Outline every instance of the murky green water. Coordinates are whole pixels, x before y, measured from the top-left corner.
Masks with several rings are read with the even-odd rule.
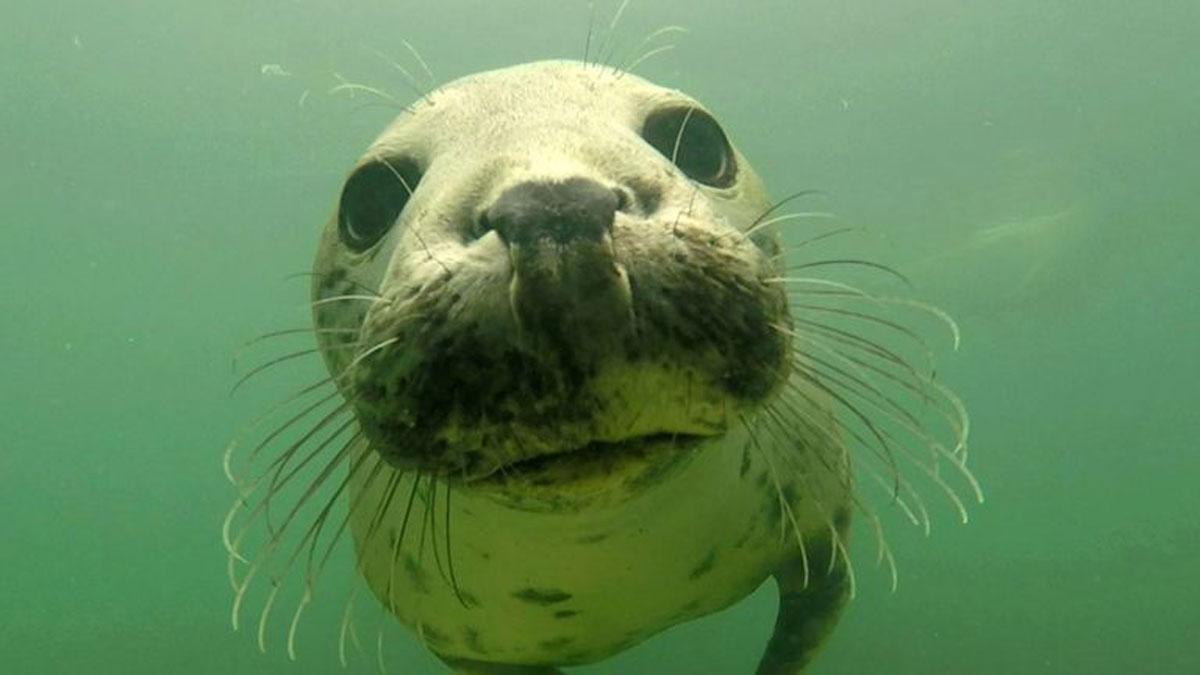
[[[885,572],[863,571],[858,598],[813,673],[1192,673],[1200,666],[1200,583],[1194,570],[1200,553],[1196,393],[1200,370],[1199,246],[1200,92],[1195,77],[1200,6],[1193,2],[675,2],[636,0],[615,32],[624,50],[663,24],[688,26],[677,48],[640,65],[640,74],[705,100],[777,194],[817,186],[842,222],[870,229],[857,253],[907,270],[920,294],[956,314],[964,345],[940,370],[972,409],[972,460],[989,498],[964,528],[942,507],[928,542],[892,513],[889,529],[901,570],[900,590],[891,595]],[[402,37],[415,44],[441,79],[538,58],[582,56],[589,13],[583,2],[8,3],[0,32],[0,316],[0,673],[325,673],[337,670],[338,598],[309,609],[294,664],[276,639],[259,655],[251,631],[231,632],[220,523],[232,493],[220,470],[220,452],[230,435],[281,391],[268,386],[229,399],[231,354],[241,341],[267,330],[304,324],[304,282],[282,279],[309,266],[317,228],[329,214],[345,171],[390,113],[327,93],[339,74],[411,97],[373,48],[403,57]],[[773,622],[773,594],[762,591],[725,614],[677,629],[587,673],[749,673]],[[387,638],[392,673],[438,673],[412,641],[395,630]],[[351,657],[350,672],[375,672],[370,655]],[[600,2],[600,28],[617,4]],[[288,373],[294,385],[317,366]]]

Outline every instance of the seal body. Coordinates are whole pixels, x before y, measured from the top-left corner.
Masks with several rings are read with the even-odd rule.
[[[683,94],[611,69],[571,62],[542,62],[473,76],[442,87],[400,115],[371,146],[346,181],[337,213],[324,231],[314,270],[314,314],[323,354],[361,433],[347,449],[349,520],[361,573],[377,598],[433,651],[462,672],[548,672],[544,668],[600,661],[672,625],[728,607],[774,574],[781,586],[780,619],[759,673],[798,673],[831,628],[848,591],[843,544],[851,503],[850,469],[825,386],[811,377],[794,346],[779,245],[766,217],[773,209],[756,175],[703,106]]]

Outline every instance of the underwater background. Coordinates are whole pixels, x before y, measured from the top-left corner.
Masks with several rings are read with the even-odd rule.
[[[863,550],[857,598],[811,673],[823,675],[878,673],[1200,673],[1200,412],[1200,264],[1200,3],[1190,0],[1129,3],[1104,0],[690,1],[634,0],[612,32],[607,27],[620,2],[597,2],[594,38],[627,55],[654,29],[681,24],[690,32],[660,41],[677,46],[638,65],[638,74],[703,100],[776,195],[816,187],[839,222],[866,229],[851,252],[904,270],[920,296],[956,316],[964,336],[957,354],[939,337],[940,377],[962,396],[972,413],[971,463],[988,496],[965,527],[942,505],[928,540],[879,500],[899,567],[898,590]],[[591,15],[587,2],[478,1],[6,2],[0,35],[0,667],[2,673],[376,673],[375,655],[351,654],[344,672],[335,645],[343,605],[335,592],[308,608],[292,663],[277,625],[261,655],[250,627],[233,633],[220,525],[234,492],[221,471],[221,451],[239,427],[322,368],[312,358],[231,397],[233,355],[243,342],[266,331],[306,325],[306,282],[287,277],[306,270],[348,168],[393,113],[366,98],[328,92],[344,79],[414,97],[377,49],[412,66],[411,41],[441,80],[540,58],[582,58]],[[775,597],[769,585],[729,611],[674,629],[605,663],[572,670],[591,674],[750,674],[773,625]],[[445,671],[395,626],[387,632],[388,672],[417,675]],[[277,347],[246,353],[250,364],[280,353]],[[341,558],[327,576],[349,578],[350,563]]]

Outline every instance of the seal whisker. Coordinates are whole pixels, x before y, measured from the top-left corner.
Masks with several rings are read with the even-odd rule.
[[[271,536],[254,562],[250,565],[237,590],[233,610],[233,620],[235,631],[238,627],[240,610],[248,589],[253,580],[266,564],[273,560],[282,542],[283,534],[302,508],[347,456],[351,443],[347,443],[309,484],[293,504],[281,527]],[[265,621],[265,613],[260,616],[260,627]],[[272,579],[273,584],[278,583],[278,579]],[[240,542],[241,535],[234,542]]]
[[[624,59],[618,69],[622,74],[631,71],[632,67],[644,60],[648,57],[649,53],[644,53],[634,59],[634,56],[642,52],[656,38],[673,33],[683,34],[689,32],[685,27],[677,25],[669,25],[658,29],[650,33],[630,51],[629,55]]]
[[[839,227],[826,232],[813,235],[807,239],[802,239],[793,244],[788,245],[784,248],[788,252],[796,252],[817,243],[817,241],[822,241],[853,232],[863,232],[863,227]]]
[[[413,478],[399,532],[392,544],[384,606],[389,608],[394,607],[395,601],[393,596],[395,584],[395,569],[400,556],[417,492],[418,485],[422,476],[419,470]]]
[[[243,347],[251,346],[273,338],[298,334],[313,335],[344,334],[357,334],[359,330],[348,328],[322,328],[301,327],[276,330],[261,334],[243,343]]]
[[[293,273],[286,276],[284,280],[290,280],[300,278],[315,278],[328,279],[335,276],[331,274],[312,271],[301,272]],[[365,294],[382,299],[383,296],[376,290],[366,286],[352,279],[343,279],[343,281],[351,286],[351,287],[361,291]]]
[[[894,497],[894,501],[914,526],[921,526],[927,531],[929,527],[929,519],[922,498],[903,474],[898,476],[900,483],[900,495]],[[782,406],[800,423],[822,435],[830,443],[843,448],[842,462],[845,466],[850,464],[847,445],[836,436],[833,430],[823,425],[813,423],[805,407],[795,407],[789,399],[783,397],[776,406]],[[855,462],[855,469],[866,472],[880,484],[891,497],[892,494],[891,483],[884,479],[868,461]],[[869,449],[870,441],[853,428],[844,426],[834,418],[833,421],[838,431],[847,435],[861,447]],[[790,392],[794,397],[803,398],[810,408],[815,402],[803,391],[793,388]],[[908,503],[905,494],[911,496],[922,518],[918,518],[912,507]],[[816,454],[828,471],[835,471],[821,453]],[[843,487],[852,491],[848,478],[843,482]]]
[[[895,366],[911,377],[911,382],[926,383],[932,380],[932,376],[925,376],[908,362],[905,357],[875,341],[826,323],[804,319],[793,318],[793,327],[789,328],[775,324],[773,328],[801,342],[816,337],[828,340],[865,357],[873,357],[883,363]],[[933,364],[928,362],[927,366],[932,373]]]
[[[904,275],[890,266],[872,261],[859,259],[828,259],[797,264],[789,267],[787,271],[791,272],[825,266],[849,266],[870,268],[884,272],[911,288],[913,283]]]
[[[594,32],[594,28],[596,13],[596,9],[594,0],[589,0],[589,18],[585,40],[584,50],[582,60],[584,67],[590,65],[589,63],[591,44]]]
[[[428,101],[428,91],[419,85],[416,79],[409,70],[405,68],[392,58],[381,51],[372,47],[368,47],[364,46],[363,49],[374,55],[401,74],[403,83],[419,98]]]
[[[773,225],[794,220],[831,219],[836,217],[835,213],[822,211],[808,211],[804,212],[793,212],[780,215],[764,220],[742,232],[747,238],[756,233]],[[855,228],[841,228],[833,232],[853,230]],[[799,248],[798,245],[791,248]]]
[[[427,62],[411,42],[401,37],[400,41],[411,54],[428,77],[430,89],[436,88],[438,84],[438,79],[431,69]],[[428,100],[428,96],[424,97]]]
[[[949,461],[971,486],[973,491],[981,497],[977,482],[959,458],[930,436],[922,424],[901,407],[891,402],[896,413],[879,400],[890,402],[887,397],[877,393],[868,384],[859,382],[860,387],[868,387],[866,392],[821,369],[808,366],[815,379],[820,379],[874,408],[889,421],[921,440],[931,453],[932,465],[922,462],[912,454],[909,444],[902,441],[886,429],[880,428],[880,433],[893,443],[887,444],[890,458],[892,448],[912,463],[944,492],[956,508],[962,521],[966,524],[968,517],[967,510],[956,492],[937,471],[937,458],[943,458]],[[855,378],[843,370],[836,369],[844,377]],[[893,476],[899,476],[891,460]],[[826,362],[825,368],[835,368]]]
[[[419,561],[423,561],[425,542],[424,534],[428,525],[430,545],[432,549],[436,568],[443,582],[450,586],[450,581],[444,569],[439,548],[439,544],[436,533],[436,512],[438,485],[435,474],[430,472],[427,483],[426,521],[423,525]]]
[[[338,656],[340,665],[344,668],[348,666],[348,662],[346,654],[346,644],[348,635],[351,636],[351,640],[357,645],[358,641],[353,629],[353,617],[354,601],[359,586],[353,585],[350,593],[343,610],[342,617],[339,629],[338,648]]]
[[[793,306],[822,311],[823,306],[806,305],[802,296],[844,297],[855,300],[865,300],[877,305],[890,305],[911,307],[937,319],[950,330],[952,341],[952,349],[957,350],[961,340],[959,329],[956,322],[945,312],[934,306],[898,297],[864,294],[857,289],[843,293],[839,291],[802,291],[791,287],[789,293]],[[932,351],[923,343],[928,368],[933,371]],[[858,318],[864,318],[860,313],[845,314],[852,311],[841,307],[843,315]],[[812,323],[805,319],[793,319],[798,322]],[[878,322],[872,318],[867,321]],[[893,329],[898,328],[892,324]]]
[[[374,303],[379,302],[390,305],[390,301],[380,295],[347,294],[343,295],[324,297],[310,303],[310,307],[317,307],[335,302],[348,301],[366,301]]]
[[[823,190],[815,189],[807,189],[794,192],[775,202],[762,211],[744,230],[738,230],[737,233],[747,237],[750,233],[755,232],[757,227],[779,209],[785,205],[798,199],[810,196],[821,195],[825,194]]]
[[[808,362],[803,366],[825,381],[831,382],[869,402],[894,421],[908,425],[909,429],[932,442],[925,425],[921,422],[906,408],[871,382],[870,377],[851,361],[843,358],[844,362],[858,374],[850,372],[844,368],[810,352],[801,352]],[[810,344],[837,357],[842,356],[817,338],[810,338]],[[946,417],[953,430],[958,431],[953,419]],[[915,395],[922,396],[923,392],[915,390]]]
[[[869,396],[849,385],[844,381],[815,369],[818,375],[852,393],[878,409],[901,428],[923,442],[930,451],[931,470],[936,470],[938,459],[943,458],[949,461],[969,484],[977,500],[982,502],[982,491],[959,453],[959,449],[965,447],[967,433],[964,408],[944,387],[936,386],[933,391],[941,396],[939,400],[950,403],[960,415],[956,416],[938,405],[932,405],[934,400],[928,392],[876,368],[872,365],[842,354],[836,349],[825,345],[821,339],[813,338],[813,344],[825,350],[858,372],[863,377],[857,377],[843,369],[808,353],[806,357],[850,380],[859,386],[868,390]],[[859,365],[890,379],[900,386],[907,388],[941,416],[952,431],[955,447],[951,451],[930,433],[926,426],[904,407],[869,383],[870,376],[861,370]],[[883,408],[880,403],[886,403],[890,411]],[[902,444],[901,448],[907,448],[907,444]],[[930,380],[930,386],[937,385]]]
[[[452,274],[451,269],[433,254],[431,250],[420,233],[418,223],[413,223],[410,230],[417,239],[428,257],[442,267],[447,274]],[[397,168],[385,157],[381,155],[377,155],[375,159],[381,163],[391,172],[401,185],[407,192],[410,197],[413,193],[413,188]]]
[[[878,517],[870,507],[858,497],[848,484],[844,484],[852,502],[872,523],[876,538],[877,562],[887,561],[889,566],[892,591],[896,589],[898,581],[898,570]],[[844,538],[840,534],[831,517],[818,499],[815,505],[821,512],[832,533],[830,567],[836,563],[836,558],[841,557],[846,564],[851,598],[856,596],[856,572]],[[774,421],[775,427],[767,426],[768,431],[785,442],[790,436],[789,431],[782,417],[774,414],[768,414],[769,419]],[[796,464],[799,460],[799,455],[792,453],[779,453],[784,462],[792,464],[796,477],[807,485],[807,475],[803,468]],[[896,500],[915,525],[919,522],[902,497]],[[859,468],[866,467],[869,474],[876,478],[885,489],[889,489],[887,485],[869,465],[858,464]],[[912,496],[919,501],[920,497],[918,493],[912,492]],[[771,413],[773,406],[769,406],[764,413]],[[805,416],[796,411],[802,422]],[[818,427],[825,433],[830,433],[822,427]],[[816,494],[810,488],[807,492]]]
[[[257,443],[246,458],[247,465],[253,464],[257,459],[259,454],[286,431],[316,410],[328,403],[339,398],[340,392],[335,391],[309,404],[274,429]],[[343,403],[339,403],[335,409],[343,411],[349,408]]]
[[[832,574],[840,554],[847,566],[847,570],[852,579],[854,575],[853,564],[844,545],[842,536],[830,512],[825,506],[818,490],[810,483],[807,471],[799,465],[800,457],[798,453],[779,452],[779,458],[793,469],[793,474],[805,487],[804,491],[829,529],[831,542],[829,558],[826,569],[826,574]],[[768,406],[769,420],[775,423],[776,428],[767,426],[768,431],[779,441],[781,446],[787,446],[793,435],[782,417],[773,410],[774,406]],[[850,486],[843,483],[844,487],[852,491]],[[853,579],[851,583],[853,593]]]
[[[778,474],[768,454],[759,443],[757,436],[743,416],[738,416],[751,441],[751,445],[755,448],[767,464],[781,509],[781,528],[786,532],[786,523],[782,521],[784,516],[790,524],[798,546],[802,563],[803,582],[801,587],[807,589],[810,581],[810,567],[804,538],[791,507],[784,495]]]
[[[302,388],[301,390],[274,404],[258,416],[244,429],[235,435],[234,439],[227,445],[223,454],[223,469],[226,476],[233,485],[237,486],[239,482],[233,468],[233,454],[239,446],[239,440],[255,429],[267,419],[287,406],[300,400],[324,386],[334,383],[335,377],[326,377]],[[338,395],[336,391],[323,400],[327,401]],[[313,409],[301,412],[297,419],[301,418]],[[246,461],[252,461],[253,456]]]
[[[315,542],[319,537],[330,511],[345,488],[361,466],[363,457],[353,463],[350,470],[312,522],[282,567],[272,579],[272,589],[270,601],[261,610],[259,620],[259,630],[260,648],[265,652],[264,630],[274,603],[274,596],[287,578],[296,560],[310,542]],[[300,601],[291,619],[287,636],[287,652],[290,659],[295,661],[295,636],[302,610],[311,602],[312,587],[306,584]],[[312,484],[293,510],[293,517],[306,500],[316,491],[328,476],[324,471],[319,483]],[[344,458],[361,434],[357,434],[344,444],[337,457]],[[281,542],[281,530],[279,540],[272,543],[271,558]],[[269,556],[263,560],[270,560]]]
[[[276,530],[270,519],[269,510],[272,498],[284,487],[290,483],[291,479],[349,427],[354,423],[353,418],[336,429],[313,450],[283,479],[278,478],[280,473],[294,455],[297,450],[321,428],[345,410],[346,406],[342,407],[322,420],[315,429],[307,434],[301,441],[296,443],[274,460],[271,465],[250,486],[247,495],[252,494],[268,476],[272,475],[268,491],[256,501],[253,507],[248,513],[245,520],[227,548],[238,552],[242,541],[260,515],[265,514],[267,529],[272,538],[281,535],[288,522]]]
[[[812,374],[801,368],[798,368],[794,371],[799,378],[816,387],[839,403],[842,407],[865,425],[872,435],[879,441],[880,447],[879,456],[888,463],[893,476],[897,476],[895,493],[899,494],[899,481],[898,477],[899,471],[889,444],[886,439],[872,419],[865,415],[859,408],[836,391],[827,386]]]
[[[826,305],[818,305],[807,302],[792,301],[791,307],[795,309],[832,314],[881,326],[904,335],[921,347],[929,361],[933,361],[932,350],[923,338],[913,330],[897,322],[861,311]]]
[[[264,604],[263,610],[260,614],[259,620],[257,623],[257,645],[261,653],[266,653],[266,642],[265,642],[267,618],[272,607],[281,588],[281,584],[277,580],[272,580],[271,585],[271,589]]]
[[[348,81],[336,72],[333,76],[340,82],[326,91],[327,95],[333,95],[347,92],[351,97],[358,93],[364,93],[372,95],[389,108],[402,112],[412,113],[411,108],[403,104],[394,96],[378,88]]]
[[[379,343],[360,354],[347,366],[344,372],[348,372],[355,368],[367,358],[376,353],[400,341],[400,337],[393,337]]]
[[[934,305],[909,298],[886,296],[875,296],[879,300],[891,304],[907,306],[918,310],[939,320],[950,331],[953,342],[952,348],[957,351],[961,341],[961,333],[957,323],[950,314]]]
[[[384,656],[383,649],[384,626],[383,619],[383,613],[385,610],[385,606],[381,606],[380,621],[378,622],[376,638],[376,647],[377,665],[380,673],[385,674],[387,673]]]
[[[618,73],[615,78],[620,79],[627,72],[631,72],[644,62],[657,55],[675,49],[675,44],[667,44],[650,50],[628,65],[627,70]]]
[[[339,334],[357,334],[358,330],[350,329],[325,329],[303,328],[294,328],[273,331],[262,334],[245,342],[236,350],[232,359],[232,368],[234,372],[238,371],[238,366],[244,352],[251,347],[271,339],[299,334],[312,335]]]
[[[353,499],[344,517],[341,521],[335,533],[327,544],[318,564],[314,567],[316,543],[315,538],[310,548],[306,565],[306,585],[313,587],[325,568],[343,534],[365,498],[370,493],[370,488],[381,473],[386,464],[382,457],[376,456],[369,474]],[[364,450],[363,457],[367,457],[374,453]],[[360,431],[355,440],[362,440],[363,436]]]
[[[311,432],[292,446],[283,454],[273,462],[272,477],[262,501],[264,517],[268,531],[274,531],[270,510],[272,500],[285,487],[313,460],[346,431],[357,424],[357,420],[352,417],[346,420],[284,476],[283,472],[297,452],[316,432]],[[318,428],[323,427],[333,419],[340,417],[343,411],[337,411],[320,423]],[[352,435],[351,442],[355,439]]]
[[[285,569],[289,572],[302,551],[307,548],[307,559],[304,580],[304,593],[294,612],[289,628],[287,642],[287,651],[290,659],[295,661],[295,637],[300,618],[303,611],[311,601],[319,575],[323,570],[348,523],[354,509],[353,505],[328,543],[320,564],[315,566],[315,552],[319,544],[320,537],[333,507],[347,487],[365,464],[371,453],[363,452],[353,463],[346,476],[334,491],[294,550],[287,563]],[[344,450],[348,450],[363,438],[360,431],[347,441]],[[376,458],[376,463],[367,482],[367,486],[376,477],[382,459]],[[354,504],[358,502],[361,497],[356,497]]]
[[[944,388],[937,385],[932,378],[924,379],[911,372],[913,379],[902,377],[867,361],[825,343],[823,338],[811,334],[807,338],[814,344],[828,351],[836,357],[851,364],[860,372],[864,368],[882,377],[907,390],[940,415],[954,431],[955,439],[955,455],[959,448],[965,445],[966,439],[965,423],[960,413],[964,413],[947,394]],[[945,408],[940,404],[948,404],[950,408]]]
[[[612,58],[616,42],[616,29],[629,5],[631,0],[623,0],[614,14],[608,26],[603,46],[599,51],[598,63],[606,66],[613,67],[609,60]]]
[[[445,523],[444,527],[446,554],[447,567],[450,577],[451,586],[456,598],[462,607],[469,609],[469,607],[462,595],[453,563],[453,551],[451,533],[451,501],[452,487],[447,477],[446,486],[445,509]]]
[[[239,625],[240,610],[252,581],[267,563],[273,559],[281,543],[283,534],[299,511],[345,457],[346,447],[333,460],[328,463],[318,476],[314,478],[293,505],[281,527],[269,538],[260,553],[249,567],[239,583],[236,592],[231,616],[234,629],[237,630]],[[238,546],[248,529],[244,529],[233,541]]]
[[[380,502],[372,519],[369,523],[366,533],[364,537],[364,542],[369,543],[373,542],[376,535],[391,505],[398,487],[405,474],[402,471],[392,470],[385,490],[384,498]]]
[[[231,396],[237,392],[247,381],[256,375],[267,370],[272,367],[302,357],[321,352],[321,348],[315,347],[288,353],[282,356],[275,358],[257,366],[238,379],[229,392]]]
[[[810,366],[810,371],[816,376],[877,410],[884,419],[901,427],[919,440],[923,440],[935,458],[940,455],[950,456],[942,445],[932,438],[922,424],[907,411],[869,384],[861,381],[842,370],[825,362],[825,368],[833,369],[855,382],[857,386],[848,383],[840,377],[835,377],[827,370]],[[908,444],[901,442],[892,434],[884,430],[884,434],[890,439],[896,441],[895,445],[901,453],[907,456],[920,466],[925,466],[908,455]],[[955,499],[956,505],[962,505]]]
[[[442,579],[448,583],[447,578],[441,564],[440,553],[437,549],[437,542],[434,530],[434,503],[436,499],[436,484],[434,475],[432,471],[428,474],[422,498],[424,509],[421,519],[421,528],[418,540],[417,565],[423,565],[426,548],[426,533],[430,535],[429,539],[433,542],[434,555],[438,572]]]
[[[674,141],[670,157],[671,165],[678,167],[678,154],[684,133],[689,122],[696,108],[689,108],[686,112],[677,132]]]
[[[850,474],[842,469],[850,464],[849,450],[835,432],[841,430],[841,426],[835,416],[826,421],[831,424],[821,424],[785,396],[763,410],[761,414],[765,415],[775,422],[780,429],[792,432],[791,436],[796,436],[797,426],[802,427],[805,431],[812,432],[822,436],[828,447],[840,448],[839,460],[841,466],[836,465],[832,458],[821,452],[814,453],[824,469],[832,475],[837,476],[842,487],[848,491],[853,488]],[[791,420],[784,418],[784,412],[791,416]],[[800,396],[795,391],[788,391],[794,396]],[[812,400],[807,400],[810,406]]]

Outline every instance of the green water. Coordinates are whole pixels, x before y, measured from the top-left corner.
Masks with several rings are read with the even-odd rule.
[[[870,228],[859,253],[907,270],[921,295],[956,314],[964,332],[962,349],[945,361],[939,376],[960,391],[972,412],[972,464],[988,494],[964,528],[942,507],[928,541],[893,516],[888,523],[902,578],[893,595],[884,572],[862,565],[859,596],[812,673],[1122,673],[1200,673],[1200,501],[1195,400],[1200,363],[1197,182],[1200,177],[1200,6],[1193,1],[674,2],[635,0],[615,32],[628,48],[653,28],[680,23],[691,29],[674,50],[643,63],[640,74],[706,101],[776,194],[818,186],[841,221]],[[441,79],[538,58],[582,56],[589,14],[584,2],[7,2],[0,30],[0,392],[0,673],[336,673],[337,598],[308,610],[295,664],[274,635],[262,656],[250,631],[233,632],[219,529],[232,492],[220,469],[220,452],[233,432],[279,393],[269,385],[230,399],[231,355],[239,343],[264,331],[304,324],[304,283],[282,279],[309,266],[318,226],[328,217],[346,168],[389,117],[387,110],[326,93],[337,73],[409,96],[391,69],[365,48],[405,55],[400,38],[413,42]],[[773,621],[773,596],[764,589],[731,611],[669,632],[585,673],[749,674]],[[440,673],[413,641],[393,629],[388,638],[390,673]],[[375,672],[371,655],[351,657],[349,672]],[[294,385],[318,367],[311,363],[286,375]],[[617,4],[600,2],[599,29]]]

